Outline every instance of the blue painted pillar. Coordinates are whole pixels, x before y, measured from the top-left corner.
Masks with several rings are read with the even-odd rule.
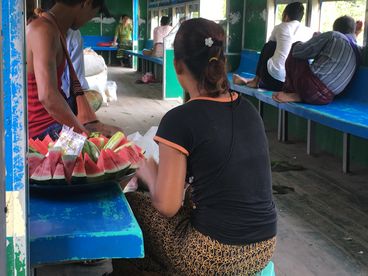
[[[27,231],[27,203],[28,193],[26,167],[27,135],[26,113],[25,56],[25,1],[21,0],[1,0],[2,14],[1,13],[2,30],[2,50],[3,63],[1,75],[2,76],[1,99],[2,102],[0,127],[2,131],[1,141],[2,153],[0,162],[1,170],[0,175],[1,185],[6,187],[6,261],[7,275],[27,275],[28,254]],[[2,217],[5,213],[0,213]]]
[[[139,0],[132,0],[133,2],[132,6],[133,8],[132,14],[133,20],[133,50],[138,50],[139,29]],[[136,71],[138,66],[137,63],[137,57],[133,57],[133,67]]]

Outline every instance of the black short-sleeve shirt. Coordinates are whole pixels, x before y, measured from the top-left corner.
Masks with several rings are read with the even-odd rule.
[[[266,240],[276,235],[276,215],[275,206],[272,199],[272,188],[268,144],[262,121],[255,108],[245,99],[234,93],[232,98],[210,98],[202,97],[194,99],[169,111],[163,118],[159,126],[155,140],[178,150],[187,156],[187,182],[191,184],[192,189],[192,199],[195,206],[191,214],[191,224],[200,232],[226,244],[247,244]]]

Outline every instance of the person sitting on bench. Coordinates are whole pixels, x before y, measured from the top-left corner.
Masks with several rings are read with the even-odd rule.
[[[294,2],[287,5],[282,15],[282,23],[274,27],[268,42],[264,46],[261,52],[256,71],[256,76],[252,79],[247,79],[235,74],[233,76],[233,80],[234,84],[245,84],[249,87],[254,88],[261,88],[269,90],[278,91],[282,89],[285,78],[285,61],[294,42],[299,41],[306,41],[312,37],[313,32],[310,28],[306,27],[301,23],[304,13],[304,7],[302,3],[298,2]]]
[[[173,28],[170,24],[170,18],[167,16],[162,16],[160,22],[160,26],[156,27],[153,32],[154,38],[153,45],[153,49],[147,49],[143,50],[143,54],[148,56],[163,57],[164,50],[163,47],[164,39],[170,32]]]
[[[226,36],[222,27],[214,22],[203,18],[186,20],[181,24],[174,41],[174,64],[178,80],[185,91],[189,92],[190,98],[188,102],[169,111],[161,120],[155,139],[159,146],[159,161],[158,165],[153,159],[143,160],[136,175],[148,186],[149,193],[141,192],[127,193],[126,196],[144,235],[145,259],[141,264],[135,261],[141,268],[151,265],[144,270],[155,271],[162,275],[254,275],[268,264],[274,252],[276,236],[276,210],[272,197],[271,174],[267,139],[261,118],[252,104],[236,93],[230,92],[226,71],[225,42]],[[162,269],[153,267],[156,262]]]
[[[286,80],[282,91],[273,93],[273,100],[280,102],[302,102],[321,105],[330,103],[336,95],[340,94],[350,82],[360,62],[360,50],[356,43],[356,35],[360,33],[362,29],[362,23],[356,24],[355,20],[349,16],[342,16],[335,20],[333,27],[333,31],[326,32],[315,36],[305,43],[299,42],[295,43],[286,61]],[[308,61],[313,58],[312,64]]]

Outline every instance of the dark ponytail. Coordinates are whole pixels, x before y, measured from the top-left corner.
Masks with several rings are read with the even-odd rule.
[[[204,90],[207,95],[204,96],[215,97],[228,92],[229,86],[226,71],[226,60],[224,50],[225,33],[222,27],[214,22],[203,18],[197,18],[183,22],[176,35],[174,43],[174,51],[175,59],[183,61],[193,76],[198,82],[199,90]]]

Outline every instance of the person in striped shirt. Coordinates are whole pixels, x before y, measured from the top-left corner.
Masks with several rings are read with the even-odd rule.
[[[326,32],[315,36],[305,43],[297,42],[293,45],[285,64],[286,72],[286,78],[283,91],[273,93],[273,100],[280,102],[302,102],[321,105],[330,103],[336,95],[340,94],[350,82],[360,62],[360,50],[356,42],[356,36],[362,31],[362,23],[356,24],[355,20],[348,16],[342,16],[335,20],[333,27],[333,31]]]

